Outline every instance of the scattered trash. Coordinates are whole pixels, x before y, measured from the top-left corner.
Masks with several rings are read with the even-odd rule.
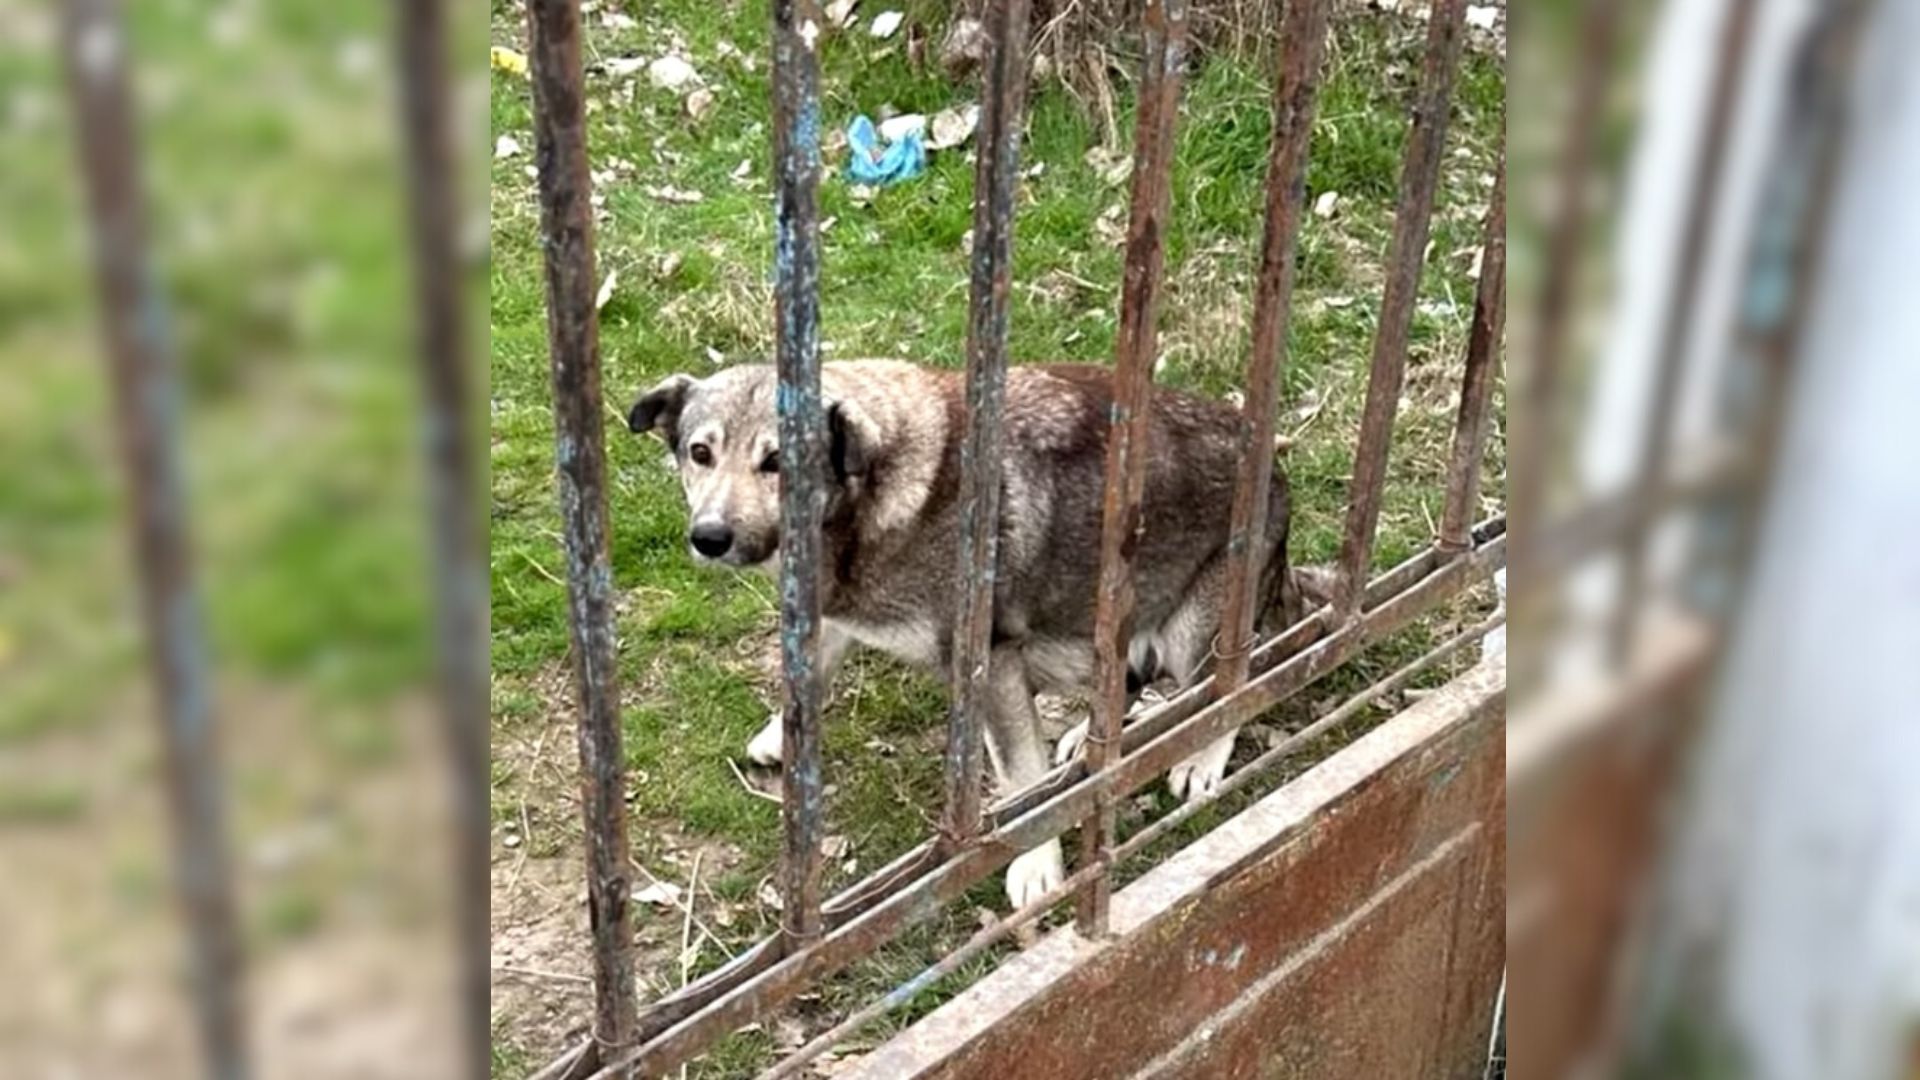
[[[650,83],[658,89],[676,90],[689,85],[699,85],[699,74],[686,59],[673,55],[666,55],[651,62],[647,69]]]
[[[730,174],[730,178],[736,182],[746,182],[750,177],[752,169],[752,158],[743,158]]]
[[[668,882],[657,881],[647,887],[635,890],[632,895],[632,899],[639,903],[657,906],[678,906],[682,889]]]
[[[1109,186],[1116,186],[1126,181],[1132,172],[1132,157],[1122,150],[1099,145],[1088,149],[1082,160]]]
[[[939,47],[938,58],[942,69],[951,77],[957,78],[965,75],[984,62],[988,40],[981,21],[965,17],[954,20]]]
[[[644,190],[647,195],[659,201],[678,204],[689,204],[698,203],[704,200],[704,195],[699,191],[675,188],[669,184],[659,186],[648,186]]]
[[[500,46],[491,46],[490,51],[491,69],[522,78],[528,77],[528,62],[524,55],[515,50]]]
[[[844,28],[852,23],[854,10],[857,6],[858,0],[833,0],[824,8],[824,13],[829,23],[835,27]]]
[[[943,110],[933,116],[930,123],[926,145],[929,150],[942,150],[963,144],[972,136],[978,125],[981,107],[977,104],[967,105]]]
[[[910,132],[882,148],[879,135],[870,119],[861,114],[846,128],[849,152],[848,177],[858,184],[879,186],[899,183],[916,177],[924,170],[926,163],[926,150],[918,132]]]
[[[1313,207],[1314,216],[1324,219],[1330,218],[1336,211],[1339,201],[1339,194],[1334,191],[1326,191],[1316,198]]]
[[[1499,14],[1499,7],[1492,5],[1482,6],[1468,5],[1465,15],[1467,26],[1486,31],[1493,31],[1496,27]]]
[[[596,295],[595,304],[595,311],[602,310],[612,297],[617,286],[618,278],[617,270],[609,270],[602,283]]]
[[[613,78],[623,78],[631,76],[648,67],[649,61],[644,57],[613,57],[605,60],[602,66],[606,73]]]
[[[920,136],[924,139],[928,121],[924,114],[904,114],[882,120],[878,126],[879,135],[889,143],[900,141],[910,134]]]
[[[895,9],[878,14],[873,20],[869,29],[870,36],[877,39],[885,39],[890,37],[897,31],[904,19],[904,13]]]
[[[694,90],[684,99],[684,106],[688,116],[695,121],[702,120],[711,110],[715,102],[715,94],[710,90],[703,87]]]
[[[505,159],[521,153],[522,145],[512,135],[502,134],[496,141],[494,156],[496,160]]]

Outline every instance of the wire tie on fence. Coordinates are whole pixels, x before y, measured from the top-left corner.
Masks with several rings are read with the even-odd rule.
[[[1230,651],[1221,648],[1221,631],[1216,631],[1212,637],[1209,648],[1209,659],[1218,660],[1225,660],[1236,659],[1248,655],[1253,651],[1255,635],[1249,635],[1244,644],[1236,650]]]

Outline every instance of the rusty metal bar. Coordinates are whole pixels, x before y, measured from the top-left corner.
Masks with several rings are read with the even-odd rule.
[[[1120,761],[1007,820],[944,863],[760,974],[718,996],[705,1008],[605,1066],[595,1078],[613,1077],[615,1068],[632,1068],[643,1075],[656,1074],[687,1059],[727,1032],[761,1015],[874,949],[906,927],[924,921],[1025,850],[1087,818],[1100,799],[1121,799],[1158,778],[1171,766],[1341,666],[1372,645],[1411,624],[1419,616],[1489,577],[1505,563],[1506,537],[1502,531],[1463,556],[1442,562],[1431,552],[1409,564],[1433,569],[1307,649],[1250,681],[1239,693],[1209,704],[1170,729],[1153,735]]]
[[[1187,802],[1132,836],[1115,851],[1116,862],[1131,858],[1215,802],[1243,786],[1301,748],[1349,720],[1383,696],[1394,691],[1420,673],[1468,645],[1479,641],[1505,622],[1505,615],[1495,615],[1457,634],[1373,684],[1308,726],[1291,734],[1224,779],[1209,798]]]
[[[409,0],[398,13],[398,63],[409,185],[424,422],[423,431],[435,591],[442,725],[450,767],[455,881],[485,881],[490,861],[487,830],[489,790],[487,630],[488,578],[481,542],[483,524],[472,448],[471,399],[464,325],[464,273],[458,253],[459,194],[451,138],[444,0]],[[455,940],[460,968],[458,994],[468,1072],[476,1075],[487,1068],[491,1038],[488,896],[468,887],[455,899]]]
[[[1186,40],[1186,0],[1147,0],[1143,15],[1143,64],[1135,139],[1135,157],[1106,454],[1099,580],[1096,606],[1094,706],[1086,752],[1089,771],[1100,772],[1115,762],[1126,703],[1126,675],[1135,599],[1132,564],[1144,521],[1141,512],[1150,434],[1152,373],[1155,359],[1157,310],[1168,227],[1171,170]],[[1111,798],[1101,798],[1082,830],[1082,851],[1086,860],[1106,859],[1113,843],[1115,812]],[[1111,881],[1101,874],[1081,896],[1076,919],[1083,934],[1094,938],[1105,935]]]
[[[151,268],[136,116],[130,98],[123,13],[115,0],[73,0],[63,6],[62,52],[78,127],[79,162],[92,222],[94,271],[114,393],[116,427],[131,506],[131,533],[160,725],[171,822],[176,896],[188,931],[192,994],[207,1074],[222,1080],[237,1080],[250,1074],[239,982],[243,965],[227,849],[226,816],[212,708],[203,614],[192,565],[180,447],[180,390],[164,298]]]
[[[987,14],[990,45],[983,81],[975,188],[971,294],[967,357],[967,428],[961,447],[961,502],[959,510],[959,579],[964,585],[954,630],[946,769],[946,803],[940,831],[945,845],[955,847],[979,833],[982,807],[980,752],[984,715],[991,702],[989,659],[993,619],[994,573],[1001,479],[1002,414],[1005,394],[1012,246],[1019,172],[1019,141],[1024,106],[1028,0],[996,0]]]
[[[1333,606],[1340,618],[1351,618],[1358,610],[1370,562],[1383,495],[1394,420],[1401,392],[1413,310],[1423,266],[1453,86],[1463,38],[1465,0],[1432,0],[1424,68],[1407,142],[1380,316],[1373,351],[1368,389],[1356,451],[1340,559],[1340,577]]]
[[[596,281],[577,0],[531,0],[527,5],[539,193],[545,257],[550,366],[554,395],[557,476],[568,578],[570,625],[580,710],[578,734],[595,994],[594,1038],[602,1057],[632,1042],[636,1001],[629,926],[630,883],[612,579],[608,543],[602,398],[595,301]]]
[[[1524,407],[1513,411],[1516,433],[1529,432],[1526,444],[1535,450],[1515,455],[1510,472],[1508,504],[1512,513],[1526,524],[1515,541],[1513,575],[1516,583],[1529,576],[1529,553],[1536,526],[1547,512],[1544,501],[1559,428],[1559,400],[1574,289],[1587,243],[1592,169],[1602,134],[1608,78],[1612,75],[1623,5],[1615,0],[1583,0],[1580,61],[1573,98],[1573,113],[1564,129],[1564,140],[1555,169],[1555,217],[1548,236],[1529,362],[1519,387]]]
[[[1449,553],[1464,550],[1471,544],[1469,531],[1479,494],[1480,473],[1485,450],[1492,392],[1500,359],[1501,336],[1504,323],[1506,247],[1506,162],[1504,137],[1485,223],[1478,285],[1450,459],[1438,546]]]
[[[1326,0],[1295,0],[1285,6],[1279,36],[1280,55],[1274,97],[1274,117],[1266,184],[1266,217],[1256,289],[1246,397],[1241,414],[1241,458],[1229,532],[1228,567],[1215,678],[1221,693],[1230,693],[1246,681],[1257,613],[1251,600],[1259,578],[1254,564],[1264,545],[1274,458],[1273,435],[1279,393],[1283,380],[1296,247],[1305,201],[1305,178],[1327,22]]]
[[[1661,481],[1671,450],[1681,379],[1687,360],[1690,331],[1697,325],[1698,299],[1733,117],[1755,24],[1755,0],[1732,0],[1722,31],[1700,153],[1694,165],[1673,289],[1662,327],[1649,419],[1643,435],[1636,471],[1639,488],[1652,491]],[[1623,662],[1635,627],[1639,596],[1644,588],[1652,521],[1638,523],[1626,545],[1616,607],[1610,630],[1610,647],[1616,662]]]
[[[825,691],[820,651],[822,526],[828,481],[827,423],[821,388],[818,284],[819,266],[817,185],[821,168],[818,58],[814,50],[825,21],[816,0],[775,0],[773,7],[773,139],[775,195],[775,291],[781,509],[781,652],[784,687],[783,851],[781,869],[782,927],[790,948],[802,947],[821,935],[819,838],[824,799],[821,769],[821,714]]]

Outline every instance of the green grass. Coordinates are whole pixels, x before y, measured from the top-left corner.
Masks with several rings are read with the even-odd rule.
[[[589,140],[603,211],[596,224],[600,273],[617,272],[619,285],[601,315],[624,721],[637,848],[666,877],[668,852],[714,842],[740,855],[714,887],[722,904],[746,903],[775,862],[778,808],[744,789],[728,765],[764,721],[775,689],[765,655],[776,618],[771,586],[759,579],[695,570],[684,553],[685,508],[658,443],[629,436],[617,418],[640,391],[666,375],[772,356],[766,3],[750,0],[733,12],[695,0],[648,5],[632,30],[588,20],[588,59],[658,55],[679,41],[717,99],[698,123],[648,81],[588,74]],[[553,451],[537,209],[530,176],[531,98],[525,81],[495,73],[491,127],[529,150],[493,164],[492,305],[492,577],[496,818],[511,821],[524,803],[540,831],[577,838],[568,739],[541,735],[570,723],[566,610],[551,471]],[[1294,560],[1327,562],[1336,551],[1421,36],[1416,28],[1355,14],[1336,27],[1308,177],[1308,199],[1338,191],[1339,213],[1303,228],[1281,428],[1297,438],[1288,463],[1295,493]],[[1183,106],[1161,334],[1162,381],[1220,397],[1242,382],[1269,129],[1270,85],[1258,66],[1217,57],[1190,75]],[[918,180],[856,199],[833,156],[821,187],[823,347],[829,357],[894,356],[953,368],[963,363],[973,167],[963,151],[944,151]],[[1440,510],[1440,485],[1474,285],[1470,277],[1505,94],[1497,57],[1471,53],[1460,78],[1376,555],[1383,567],[1426,545]],[[1016,234],[1011,346],[1016,361],[1111,361],[1121,255],[1095,223],[1122,220],[1127,186],[1109,184],[1086,158],[1101,129],[1058,84],[1032,93]],[[839,682],[827,734],[829,832],[849,838],[858,866],[829,885],[860,876],[924,837],[939,801],[942,698],[938,685],[881,657],[856,654]],[[828,35],[822,48],[824,113],[832,128],[884,106],[928,113],[975,99],[976,87],[913,72],[900,46],[855,33]],[[912,973],[971,924],[963,916],[912,934],[824,995],[847,1004]],[[765,1062],[771,1044],[754,1034],[727,1043],[694,1071],[732,1077]],[[518,17],[496,6],[494,43],[524,47]],[[1375,673],[1425,646],[1423,631],[1368,662]],[[662,184],[703,193],[700,203],[664,204],[645,192]],[[1490,499],[1505,468],[1497,438],[1489,457]],[[536,743],[561,767],[544,770],[526,759]],[[992,881],[975,891],[979,904],[1003,904]],[[749,941],[761,927],[747,919],[725,937]],[[1122,86],[1120,130],[1131,133],[1130,96]],[[1232,805],[1201,815],[1185,836],[1222,817]],[[934,1006],[936,992],[886,1027]]]

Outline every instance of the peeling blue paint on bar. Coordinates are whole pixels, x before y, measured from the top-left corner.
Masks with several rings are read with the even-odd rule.
[[[822,529],[828,482],[825,410],[821,390],[818,277],[819,267],[817,186],[820,174],[819,70],[809,39],[824,22],[816,0],[774,0],[773,97],[775,210],[776,406],[779,423],[781,507],[780,572],[784,763],[783,792],[782,926],[788,949],[815,941],[822,933],[819,846],[824,799],[821,763],[821,712],[826,696],[819,659],[821,625]]]

